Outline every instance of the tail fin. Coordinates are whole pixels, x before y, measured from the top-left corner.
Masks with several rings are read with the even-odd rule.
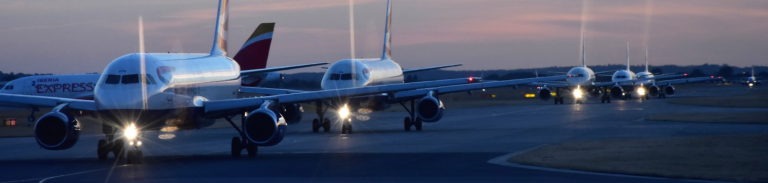
[[[630,71],[630,59],[628,54],[629,46],[629,42],[627,42],[626,59],[627,57],[627,69],[625,70]]]
[[[212,55],[227,55],[227,44],[228,10],[228,0],[220,0],[218,10],[216,27],[215,31],[215,35],[212,49],[210,53]]]
[[[256,28],[250,37],[246,41],[240,49],[233,58],[240,66],[242,70],[249,70],[266,68],[268,58],[272,39],[275,25],[275,23],[262,23]]]
[[[583,33],[582,38],[582,67],[586,67],[585,60],[585,34],[586,33],[582,32]]]
[[[391,43],[391,23],[392,19],[391,6],[391,0],[388,0],[387,11],[386,23],[385,27],[384,44],[382,59],[383,60],[387,60],[391,59],[391,51],[390,47]]]
[[[648,49],[646,45],[645,60],[645,72],[649,72],[648,65],[648,59],[647,61],[648,55]]]

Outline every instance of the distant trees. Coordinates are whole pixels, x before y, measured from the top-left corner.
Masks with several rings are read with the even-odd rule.
[[[491,75],[484,76],[483,79],[484,80],[500,80],[500,76],[497,74],[489,74]]]
[[[697,68],[695,69],[691,72],[689,76],[692,77],[696,77],[705,76],[705,74],[701,69]]]
[[[764,77],[768,77],[768,72],[764,71],[762,71],[757,74],[755,75],[757,76]]]
[[[733,75],[733,68],[726,64],[723,64],[720,68],[717,73],[718,76],[729,77]]]
[[[663,70],[660,68],[657,67],[650,70],[650,72],[654,74],[663,74]]]

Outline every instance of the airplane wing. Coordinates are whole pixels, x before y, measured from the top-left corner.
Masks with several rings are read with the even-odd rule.
[[[671,78],[684,77],[688,75],[686,74],[666,74],[662,75],[656,76],[652,78],[650,78],[655,80],[662,79],[667,79]],[[643,79],[639,79],[637,80],[641,80]]]
[[[568,87],[568,84],[564,82],[533,82],[526,85],[537,86],[542,86],[553,87],[557,87],[561,88]],[[543,77],[541,78],[545,78],[547,77]]]
[[[272,72],[286,70],[315,66],[328,64],[327,62],[324,62],[320,63],[315,63],[305,64],[295,65],[289,66],[275,67],[260,69],[245,70],[241,71],[241,75],[247,75],[263,73],[268,72]]]
[[[435,94],[443,94],[457,92],[490,88],[509,86],[523,84],[527,84],[533,82],[557,80],[565,79],[569,77],[565,75],[558,76],[553,76],[510,80],[500,81],[484,82],[478,83],[457,85],[428,88],[396,92],[391,102],[398,101],[408,100],[417,97],[422,97],[426,95],[430,92],[432,92]]]
[[[254,98],[246,98],[222,100],[210,101],[206,101],[203,103],[205,115],[211,117],[221,117],[230,115],[239,114],[249,109],[259,108],[261,104],[269,100],[279,103],[296,103],[341,97],[363,95],[386,93],[391,93],[399,91],[418,89],[450,85],[467,84],[475,82],[480,82],[481,78],[461,78],[459,79],[449,79],[443,80],[408,83],[385,85],[340,89],[316,91],[310,91],[298,93],[286,94]]]
[[[405,69],[402,71],[404,75],[409,73],[422,71],[431,70],[439,69],[443,68],[452,67],[460,66],[463,64],[455,64],[451,65],[446,65],[430,67],[423,68],[411,69]]]
[[[704,81],[710,80],[723,79],[719,77],[694,77],[696,78],[692,78],[680,79],[671,80],[657,81],[653,83],[656,85],[660,85],[679,84],[688,83]]]
[[[27,106],[44,107],[55,107],[62,104],[67,104],[67,107],[71,109],[90,111],[97,111],[96,106],[94,100],[83,100],[67,98],[52,97],[38,96],[25,95],[11,94],[0,94],[0,103],[7,103],[11,104]]]
[[[610,70],[612,71],[605,71],[595,72],[593,73],[597,75],[598,74],[600,74],[608,73],[617,72],[615,70]]]
[[[272,95],[289,94],[294,93],[298,93],[307,92],[305,91],[300,90],[282,89],[272,88],[256,87],[241,87],[240,90],[241,93],[250,93],[257,94]]]

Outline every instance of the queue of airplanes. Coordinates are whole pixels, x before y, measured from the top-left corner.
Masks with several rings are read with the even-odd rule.
[[[445,109],[440,99],[442,94],[516,85],[540,85],[538,94],[541,99],[555,98],[555,103],[563,103],[562,91],[571,90],[578,103],[583,102],[584,93],[610,103],[611,98],[627,98],[633,89],[639,97],[674,95],[674,84],[707,80],[713,77],[694,78],[658,81],[665,78],[681,77],[685,75],[670,75],[656,76],[648,71],[647,50],[645,71],[636,74],[629,70],[629,57],[627,57],[627,69],[614,72],[611,82],[594,83],[595,75],[608,72],[594,72],[586,66],[584,43],[582,43],[582,65],[560,75],[500,81],[486,81],[475,77],[406,83],[403,76],[408,73],[460,66],[456,64],[404,70],[391,57],[392,2],[388,0],[387,5],[382,56],[378,58],[352,58],[336,61],[328,67],[321,81],[321,91],[306,91],[261,87],[262,83],[279,80],[283,77],[277,71],[322,65],[328,63],[317,63],[267,68],[266,64],[275,23],[260,24],[233,58],[227,57],[228,0],[219,0],[212,50],[208,53],[145,53],[144,48],[143,23],[139,18],[139,52],[126,54],[111,61],[101,74],[44,76],[21,78],[8,83],[0,92],[0,104],[28,108],[32,111],[29,121],[35,121],[34,133],[36,141],[42,149],[63,150],[73,147],[79,138],[81,128],[77,114],[88,113],[99,117],[105,138],[98,141],[97,154],[98,159],[107,159],[111,152],[116,159],[126,157],[126,164],[142,163],[143,157],[141,146],[142,132],[154,130],[192,130],[212,126],[217,119],[225,119],[239,134],[231,140],[231,155],[240,157],[244,149],[249,156],[256,156],[260,146],[271,146],[279,144],[286,134],[286,126],[300,122],[303,110],[300,103],[314,103],[317,115],[312,121],[312,131],[328,131],[336,123],[344,134],[353,133],[352,111],[363,109],[378,111],[388,109],[394,104],[400,104],[408,113],[403,122],[404,131],[422,130],[422,123],[440,121]],[[54,109],[36,120],[33,113],[41,107]],[[259,94],[263,97],[238,98],[242,94]],[[334,109],[337,115],[327,116],[328,109]],[[240,126],[231,119],[240,117]]]

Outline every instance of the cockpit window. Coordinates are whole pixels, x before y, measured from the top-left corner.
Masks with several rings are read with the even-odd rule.
[[[108,75],[106,80],[105,83],[106,84],[116,84],[120,83],[121,76],[119,75]]]
[[[12,85],[7,85],[3,88],[6,90],[13,90],[14,88],[14,86]]]
[[[341,74],[341,80],[352,80],[352,74],[348,73],[349,74]]]
[[[329,79],[332,80],[339,80],[340,78],[340,74],[331,74]]]
[[[156,82],[152,76],[153,75],[146,74],[146,84],[156,84]]]
[[[121,82],[123,84],[132,84],[139,83],[140,79],[138,74],[133,74],[129,75],[123,75]]]
[[[578,74],[577,77],[584,77],[584,74]]]

